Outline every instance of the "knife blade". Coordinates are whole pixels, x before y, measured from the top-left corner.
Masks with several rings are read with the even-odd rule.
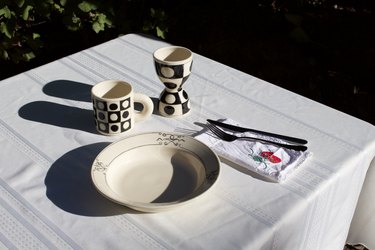
[[[209,119],[207,119],[208,122],[220,127],[224,128],[237,132],[251,132],[272,137],[281,139],[287,141],[300,144],[307,144],[308,142],[307,140],[299,138],[283,135],[272,133],[264,131],[257,130],[249,128],[241,127],[229,124],[222,122]]]

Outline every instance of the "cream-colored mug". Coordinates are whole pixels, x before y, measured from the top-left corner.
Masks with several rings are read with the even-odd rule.
[[[193,53],[189,49],[178,46],[170,46],[157,49],[153,54],[155,68],[157,75],[162,83],[164,84],[165,88],[160,95],[160,99],[158,108],[160,114],[166,117],[173,117],[187,114],[190,110],[190,100],[187,93],[183,88],[183,86],[191,74],[193,62]]]
[[[107,80],[96,84],[92,87],[91,92],[96,128],[99,133],[106,135],[118,135],[126,132],[130,130],[134,127],[135,122],[148,118],[153,113],[153,102],[148,96],[138,93],[134,93],[131,84],[124,81],[116,80]],[[134,103],[139,103],[143,105],[143,109],[139,112],[134,110]]]

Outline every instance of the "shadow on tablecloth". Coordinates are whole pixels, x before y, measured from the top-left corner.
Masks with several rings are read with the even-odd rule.
[[[47,95],[61,99],[85,102],[85,105],[91,108],[84,108],[41,100],[28,103],[21,107],[18,112],[21,118],[31,121],[38,122],[65,128],[75,129],[91,133],[97,133],[96,131],[91,102],[91,85],[84,83],[67,80],[56,80],[46,84],[43,88],[43,93]],[[88,102],[90,106],[87,105]]]
[[[93,86],[89,84],[85,83],[68,80],[62,79],[58,80],[52,81],[46,84],[43,88],[43,93],[50,96],[64,99],[78,101],[91,103],[91,90]],[[159,115],[158,108],[159,98],[154,97],[150,97],[154,105],[153,115]],[[139,103],[134,103],[134,109],[138,111],[142,110],[143,106]]]
[[[91,91],[92,85],[84,83],[69,80],[61,79],[59,80],[52,81],[46,84],[43,88],[43,92],[48,95],[50,96],[62,98],[71,100],[87,102],[91,102]]]
[[[53,163],[48,172],[45,179],[46,191],[47,197],[58,207],[70,213],[86,216],[109,216],[128,213],[141,213],[115,203],[107,199],[98,192],[92,182],[91,177],[91,167],[93,162],[96,157],[109,143],[107,142],[101,142],[80,147],[66,153]]]
[[[92,110],[84,109],[51,102],[43,101],[36,101],[27,104],[21,107],[18,112],[20,116],[24,119],[36,122],[38,122],[66,128],[75,129],[95,134],[97,134],[95,127],[93,112]]]

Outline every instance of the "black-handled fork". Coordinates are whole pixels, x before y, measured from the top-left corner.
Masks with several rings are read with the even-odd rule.
[[[209,123],[210,124],[206,124],[206,127],[211,131],[219,138],[225,141],[231,142],[237,140],[244,140],[257,141],[270,144],[281,147],[298,151],[306,151],[308,147],[301,145],[295,145],[280,143],[263,139],[259,138],[245,136],[241,137],[231,134],[229,134],[220,129],[214,125]]]
[[[219,127],[228,129],[237,132],[250,132],[254,133],[271,137],[278,138],[291,143],[296,144],[307,144],[308,142],[307,140],[299,138],[284,135],[272,133],[271,132],[256,130],[257,129],[242,127],[222,122],[209,119],[207,119],[208,122],[213,124]]]

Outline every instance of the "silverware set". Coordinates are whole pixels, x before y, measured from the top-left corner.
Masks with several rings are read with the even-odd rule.
[[[208,119],[208,124],[206,125],[209,130],[219,138],[222,140],[230,142],[237,140],[242,140],[257,141],[270,144],[281,147],[298,151],[306,151],[308,147],[300,144],[305,144],[309,143],[306,140],[298,138],[277,134],[267,132],[253,129],[240,127],[225,123]],[[231,130],[235,132],[251,132],[272,137],[281,139],[289,142],[293,144],[282,143],[255,137],[243,136],[237,136],[226,132],[217,127],[222,127]]]

